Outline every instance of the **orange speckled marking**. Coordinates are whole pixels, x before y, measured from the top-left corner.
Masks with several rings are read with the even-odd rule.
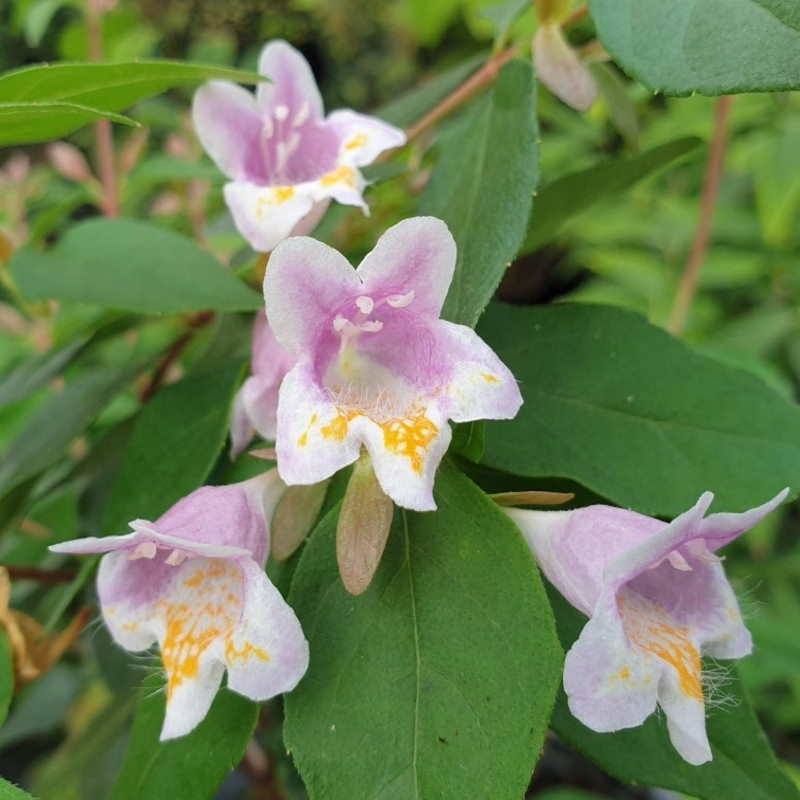
[[[257,219],[261,219],[268,207],[272,206],[281,205],[294,197],[295,193],[295,189],[290,186],[279,186],[273,188],[269,195],[263,195],[258,198],[256,208],[256,215]]]
[[[263,661],[270,661],[268,653],[264,650],[255,646],[250,642],[245,642],[241,648],[237,648],[229,635],[226,640],[226,647],[225,654],[226,662],[230,663],[237,660],[246,661],[253,657]]]
[[[345,144],[345,149],[349,151],[360,149],[366,145],[368,141],[368,136],[363,133],[359,133],[351,139]]]
[[[324,186],[328,187],[339,183],[343,183],[351,188],[356,188],[357,183],[355,170],[351,167],[343,165],[325,175],[320,179],[320,183]]]
[[[326,425],[321,428],[321,434],[326,438],[341,441],[346,437],[350,421],[356,417],[364,414],[359,411],[352,411],[344,412],[340,410],[337,415]]]
[[[297,444],[301,447],[305,447],[308,443],[308,436],[311,429],[316,423],[318,419],[318,415],[315,413],[313,413],[310,418],[306,430],[302,433],[298,439]]]
[[[431,443],[436,437],[438,433],[438,427],[422,413],[416,416],[407,418],[390,420],[380,425],[384,433],[384,444],[390,452],[407,457],[411,463],[412,470],[418,474],[422,474],[423,458]]]
[[[680,689],[685,696],[702,701],[701,661],[699,651],[690,638],[690,629],[677,625],[667,612],[659,606],[639,596],[618,598],[618,605],[627,637],[638,648],[659,658],[675,669],[678,675]]]
[[[482,373],[481,377],[482,377],[485,382],[494,384],[495,383],[501,383],[500,379],[496,376],[490,373]]]

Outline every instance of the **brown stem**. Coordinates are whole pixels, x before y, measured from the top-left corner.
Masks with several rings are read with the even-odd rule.
[[[177,361],[191,341],[197,331],[211,322],[214,318],[214,312],[209,311],[197,314],[189,320],[189,328],[174,341],[167,350],[155,370],[149,382],[140,393],[140,402],[145,403],[151,399],[161,386],[171,366]]]
[[[31,580],[49,584],[64,583],[72,581],[76,575],[75,571],[65,570],[45,570],[33,567],[15,566],[7,566],[6,569],[9,575],[12,580]]]
[[[588,6],[584,4],[573,11],[562,24],[562,28],[566,29],[578,23],[588,16]]]
[[[697,226],[693,243],[682,274],[668,324],[668,330],[676,336],[683,332],[691,305],[697,289],[700,274],[710,243],[714,214],[723,172],[728,134],[728,122],[733,96],[726,95],[718,98],[715,108],[714,126],[705,176]]]
[[[517,49],[515,45],[493,56],[478,70],[434,108],[413,125],[406,129],[406,137],[410,141],[418,137],[488,86],[496,80],[500,70],[508,61],[516,55]]]
[[[119,217],[119,206],[118,189],[115,171],[112,125],[109,120],[99,120],[95,125],[95,132],[97,167],[102,188],[101,207],[102,213],[107,217]],[[103,61],[102,33],[102,11],[99,4],[92,0],[88,0],[86,16],[87,38],[89,56],[92,61]]]

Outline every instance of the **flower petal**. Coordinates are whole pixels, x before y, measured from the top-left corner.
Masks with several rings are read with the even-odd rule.
[[[309,648],[295,614],[259,567],[252,561],[242,563],[244,582],[244,603],[241,620],[227,640],[225,652],[229,688],[254,700],[263,701],[283,692],[291,691],[305,674],[309,659]]]
[[[230,431],[231,439],[231,446],[230,456],[233,461],[242,453],[249,443],[254,433],[254,427],[251,422],[245,406],[244,399],[243,386],[237,393],[234,398],[231,415]]]
[[[283,242],[274,250],[269,261],[264,283],[267,317],[278,342],[295,356],[307,355],[313,352],[320,335],[330,335],[332,322],[339,307],[352,296],[356,296],[361,290],[361,284],[355,271],[345,257],[336,250],[316,240],[306,237],[294,237]]]
[[[279,243],[291,235],[296,228],[304,225],[307,217],[316,216],[315,201],[310,188],[306,185],[292,186],[265,186],[245,181],[235,181],[224,185],[224,197],[237,228],[253,249],[259,252],[270,252]]]
[[[523,400],[516,380],[511,372],[488,345],[471,328],[441,320],[437,326],[437,335],[440,339],[440,344],[448,359],[458,366],[448,388],[449,403],[447,416],[457,423],[481,419],[509,419],[515,416],[522,404]]]
[[[659,688],[658,697],[659,704],[665,712],[670,739],[677,752],[689,763],[696,766],[712,760],[712,755],[706,731],[705,716],[705,704],[703,700],[688,696],[682,691],[679,677],[674,670],[668,669],[663,674]]]
[[[572,714],[591,729],[600,732],[610,732],[640,725],[655,711],[659,676],[662,670],[660,664],[636,651],[627,640],[612,596],[607,596],[595,612],[566,656],[564,675],[564,687]]]
[[[265,45],[260,54],[258,66],[259,73],[270,78],[270,82],[263,82],[258,85],[256,97],[260,107],[273,114],[282,106],[287,109],[286,117],[295,123],[301,114],[306,118],[319,119],[323,114],[323,102],[315,79],[307,61],[299,51],[283,40],[273,40]]]
[[[415,217],[400,222],[388,229],[380,238],[373,249],[363,260],[358,268],[358,275],[364,283],[364,294],[386,296],[404,296],[413,291],[413,299],[410,306],[417,315],[438,317],[452,280],[456,262],[456,244],[446,224],[439,219],[432,217]]]
[[[319,389],[313,379],[312,369],[308,365],[298,364],[289,372],[281,385],[278,412],[276,443],[278,469],[283,480],[289,485],[298,484],[306,485],[320,482],[357,459],[360,451],[360,441],[348,423],[348,419]]]
[[[325,122],[336,130],[341,142],[341,158],[345,161],[356,166],[362,166],[372,163],[380,153],[386,150],[402,146],[406,143],[406,136],[403,131],[375,117],[359,114],[350,110],[339,110],[331,113]]]
[[[267,177],[261,150],[262,119],[253,95],[235,84],[223,81],[212,81],[201,87],[194,95],[192,110],[194,126],[203,147],[224,174],[234,180],[265,182]]]
[[[350,423],[350,431],[364,442],[370,455],[375,474],[383,490],[397,505],[417,511],[427,511],[436,509],[433,492],[436,471],[449,445],[452,433],[446,419],[434,404],[398,419],[392,419],[378,423],[365,416],[356,416]]]
[[[167,741],[190,733],[206,716],[219,689],[224,671],[224,665],[205,651],[198,659],[197,671],[193,677],[176,686],[168,696],[166,704],[165,716],[160,735],[160,741]]]
[[[711,551],[719,549],[753,527],[784,502],[790,492],[789,488],[785,488],[770,500],[759,506],[741,513],[718,513],[710,515],[703,520],[698,538],[702,537]]]

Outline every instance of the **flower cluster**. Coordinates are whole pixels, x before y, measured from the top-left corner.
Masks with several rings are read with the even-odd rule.
[[[264,572],[273,514],[288,486],[315,486],[355,461],[370,499],[381,493],[381,513],[361,517],[391,523],[392,503],[416,511],[434,511],[434,476],[451,440],[450,422],[514,418],[523,401],[513,374],[472,329],[439,318],[456,268],[456,245],[445,223],[432,217],[409,218],[388,229],[355,270],[342,254],[315,239],[289,235],[312,231],[332,199],[364,208],[362,166],[406,141],[403,133],[377,119],[344,110],[323,117],[322,101],[307,62],[285,42],[266,45],[258,68],[267,79],[254,96],[235,85],[216,81],[198,90],[193,104],[196,130],[208,153],[230,179],[224,195],[237,227],[255,250],[271,251],[264,282],[265,310],[254,320],[251,373],[233,401],[230,450],[235,459],[255,434],[275,443],[277,468],[240,484],[202,487],[181,500],[156,521],[133,520],[130,534],[82,539],[53,546],[58,553],[103,553],[97,580],[103,617],[117,644],[136,652],[158,645],[168,684],[163,740],[188,733],[204,718],[227,670],[227,687],[257,701],[294,689],[308,667],[309,651],[299,621]],[[757,523],[786,498],[787,490],[747,513],[705,515],[713,497],[709,492],[671,524],[606,505],[556,512],[509,509],[549,580],[589,621],[566,658],[564,685],[573,715],[598,732],[640,725],[659,705],[666,714],[671,741],[686,760],[696,765],[712,758],[706,734],[702,655],[736,659],[750,652],[751,640],[716,551]],[[344,584],[365,590],[380,549],[367,567]]]

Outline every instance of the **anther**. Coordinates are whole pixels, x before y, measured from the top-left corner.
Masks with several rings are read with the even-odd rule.
[[[157,552],[157,546],[155,542],[149,541],[145,541],[136,546],[129,556],[129,560],[136,560],[144,558],[149,559],[153,559]]]
[[[378,332],[382,329],[384,325],[382,321],[378,320],[369,320],[357,326],[359,329],[365,332]]]
[[[387,298],[387,303],[394,308],[403,308],[408,306],[413,302],[415,295],[414,290],[411,290],[405,294],[392,295]]]
[[[279,121],[283,121],[288,118],[289,112],[289,107],[283,104],[275,106],[274,113],[275,118]]]
[[[374,307],[374,302],[372,298],[368,296],[359,296],[355,301],[357,307],[363,314],[368,315],[373,311]]]
[[[186,560],[189,558],[189,554],[185,551],[177,549],[174,549],[170,554],[165,561],[165,563],[171,566],[179,566]]]

